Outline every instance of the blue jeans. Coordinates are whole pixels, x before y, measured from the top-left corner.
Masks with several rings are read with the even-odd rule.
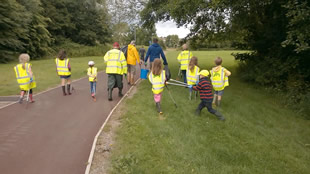
[[[96,93],[96,82],[90,82],[90,88],[91,94]]]

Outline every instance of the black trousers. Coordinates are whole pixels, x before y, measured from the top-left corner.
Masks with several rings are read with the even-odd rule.
[[[210,113],[215,114],[217,111],[216,110],[212,108],[212,99],[210,100],[201,100],[201,102],[198,107],[197,109],[202,110],[205,106],[207,108]]]

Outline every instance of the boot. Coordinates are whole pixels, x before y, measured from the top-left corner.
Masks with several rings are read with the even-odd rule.
[[[65,90],[65,86],[62,86],[63,94],[65,97],[67,95]]]
[[[72,85],[68,84],[67,85],[67,89],[68,95],[71,95],[70,90],[70,86]]]
[[[223,115],[218,111],[217,110],[214,114],[219,120],[224,121],[225,121],[225,119]]]
[[[195,115],[200,116],[201,110],[202,109],[197,108],[195,114]]]
[[[160,103],[158,102],[157,101],[156,106],[158,113],[163,114],[163,112],[161,110]]]
[[[108,100],[111,101],[112,101],[112,89],[108,89]]]
[[[35,101],[33,99],[33,94],[29,94],[30,103],[34,103]]]
[[[19,101],[18,99],[18,103],[22,104],[25,92],[26,91],[21,91]]]
[[[122,88],[119,88],[119,92],[118,95],[119,97],[123,97],[122,90]]]

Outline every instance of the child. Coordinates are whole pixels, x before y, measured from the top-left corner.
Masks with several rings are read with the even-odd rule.
[[[199,74],[198,76],[200,68],[198,66],[198,58],[194,56],[190,59],[190,61],[188,67],[186,71],[187,85],[196,85],[199,81]],[[192,89],[190,88],[189,87],[190,93],[189,99],[191,100]]]
[[[156,58],[153,63],[151,72],[149,74],[149,80],[152,84],[152,89],[154,96],[155,104],[156,102],[156,107],[159,113],[162,114],[164,113],[161,111],[160,104],[162,93],[164,89],[166,79],[165,74],[165,72],[162,67],[162,63],[160,59],[158,58]]]
[[[212,87],[208,78],[209,73],[210,72],[206,70],[202,70],[199,74],[200,76],[200,80],[197,86],[194,86],[194,88],[191,84],[189,87],[196,91],[198,91],[200,92],[200,96],[201,102],[196,110],[196,115],[200,116],[201,110],[205,107],[206,107],[210,113],[214,114],[220,120],[224,121],[225,119],[222,114],[218,111],[214,110],[212,107],[212,102],[213,98],[212,93]]]
[[[70,87],[71,79],[70,81],[71,73],[71,69],[70,62],[66,55],[66,51],[64,50],[60,50],[58,54],[58,56],[55,60],[56,64],[56,70],[58,75],[60,76],[62,89],[63,93],[64,96],[68,95],[67,94],[65,90],[65,85],[67,82],[67,91],[69,95],[71,95],[70,91]]]
[[[97,75],[97,68],[93,66],[95,65],[94,61],[89,61],[88,63],[89,67],[87,71],[87,75],[89,76],[90,86],[91,91],[91,95],[94,101],[96,101],[95,95],[96,91],[96,87]]]
[[[229,86],[228,80],[228,76],[232,75],[230,74],[232,73],[225,68],[221,66],[222,62],[222,58],[218,57],[215,60],[216,67],[212,68],[211,73],[211,79],[213,87],[213,88],[215,91],[213,102],[213,105],[217,104],[215,105],[219,108],[221,104],[221,100],[224,92],[224,88],[227,86]],[[216,101],[217,98],[217,103]]]
[[[16,75],[17,81],[19,85],[21,90],[20,95],[20,97],[18,101],[21,104],[23,100],[24,94],[25,96],[26,91],[28,91],[29,98],[31,103],[33,103],[34,102],[33,97],[33,91],[32,89],[36,87],[36,83],[34,80],[34,78],[33,73],[31,68],[31,64],[26,62],[29,62],[30,57],[29,55],[24,53],[19,56],[19,60],[20,64],[17,64],[14,68]]]

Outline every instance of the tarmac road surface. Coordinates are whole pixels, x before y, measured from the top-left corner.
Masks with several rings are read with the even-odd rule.
[[[36,96],[34,96],[35,103],[26,104],[26,100],[22,105],[17,103],[4,108],[0,110],[0,174],[84,174],[94,137],[113,108],[121,98],[118,96],[118,88],[113,89],[113,101],[109,102],[107,99],[107,75],[102,72],[98,74],[97,91],[97,102],[93,101],[90,95],[90,87],[88,78],[84,78],[73,83],[75,89],[71,95],[63,96],[61,87],[56,88]],[[130,88],[127,84],[127,80],[123,79],[124,84],[123,95]],[[139,68],[137,68],[137,75],[138,73]]]

